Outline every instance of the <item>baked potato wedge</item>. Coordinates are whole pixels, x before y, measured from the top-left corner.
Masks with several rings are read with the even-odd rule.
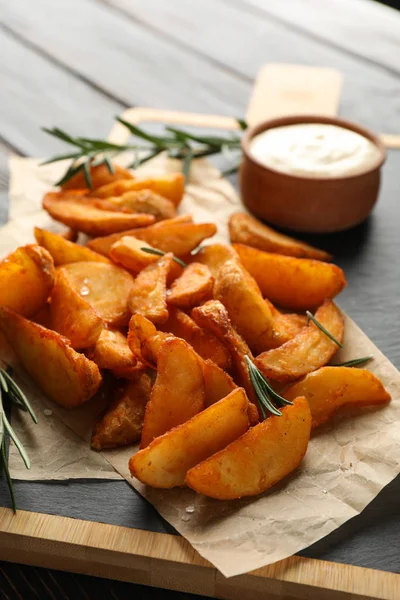
[[[90,173],[92,185],[92,191],[100,187],[122,179],[127,180],[132,180],[133,176],[130,171],[127,170],[114,163],[113,166],[112,173],[109,169],[106,164],[104,164],[94,166],[90,166]],[[83,170],[82,169],[61,186],[61,190],[67,190],[84,189],[88,190]]]
[[[182,173],[172,173],[156,177],[145,178],[130,180],[121,180],[113,182],[96,189],[92,194],[99,198],[106,198],[120,196],[128,192],[143,190],[149,190],[166,198],[172,201],[175,207],[179,205],[183,197],[185,183],[185,179]]]
[[[189,344],[183,340],[176,338],[165,340],[160,347],[157,358],[157,377],[151,392],[150,399],[147,405],[145,414],[140,448],[146,447],[155,438],[186,421],[205,408],[204,379],[201,364],[196,354]]]
[[[146,252],[142,250],[143,247],[153,249],[149,244],[132,236],[124,236],[113,244],[110,249],[110,258],[116,263],[121,265],[125,268],[136,274],[158,260],[160,256]]]
[[[205,405],[208,406],[217,402],[229,394],[238,387],[234,382],[231,376],[218,366],[211,359],[202,360],[202,365],[205,389]]]
[[[243,212],[237,212],[230,216],[228,224],[230,239],[232,243],[241,243],[268,252],[301,258],[308,258],[328,262],[332,260],[332,256],[328,253],[303,242],[278,232],[257,219]]]
[[[168,318],[168,311],[166,302],[167,284],[167,278],[172,267],[173,257],[172,253],[167,253],[156,261],[141,271],[136,278],[129,299],[129,307],[132,314],[141,314],[154,323],[158,325],[164,323]]]
[[[171,488],[183,485],[187,471],[192,467],[209,456],[220,450],[246,432],[249,426],[247,414],[248,402],[244,391],[239,388],[223,399],[209,407],[186,422],[152,441],[150,445],[130,458],[129,465],[131,475],[144,483],[157,488]]]
[[[89,349],[87,354],[90,359],[97,364],[100,369],[105,369],[109,370],[117,377],[132,380],[137,379],[145,368],[143,364],[137,361],[129,347],[126,336],[118,330],[112,329],[103,329],[99,338],[96,342],[94,346]]]
[[[105,257],[95,252],[84,246],[75,243],[61,236],[46,230],[35,227],[34,232],[37,243],[49,252],[53,258],[55,266],[58,266],[70,263],[84,261],[89,261],[109,263],[110,261]]]
[[[131,228],[144,226],[152,224],[155,220],[153,215],[128,213],[106,210],[97,207],[90,204],[72,200],[54,200],[47,196],[43,200],[43,207],[55,220],[65,224],[67,226],[91,236],[103,236],[125,230]]]
[[[144,241],[154,247],[165,252],[172,252],[175,256],[184,257],[197,247],[204,239],[211,237],[216,233],[217,229],[214,223],[203,223],[199,224],[191,223],[181,223],[172,224],[161,227],[162,223],[157,224],[153,227],[149,227],[142,231],[138,231],[134,236]]]
[[[259,286],[262,294],[275,304],[297,311],[316,308],[321,305],[326,298],[334,298],[346,285],[346,280],[343,271],[336,265],[305,258],[298,258],[269,253],[241,244],[232,244],[244,266],[254,278]]]
[[[70,281],[77,292],[96,310],[107,325],[118,327],[127,325],[129,321],[130,315],[128,304],[129,298],[134,284],[132,276],[126,271],[114,265],[97,262],[86,262],[85,261],[68,264],[63,267],[68,273]]]
[[[312,427],[314,428],[324,423],[334,416],[342,407],[360,408],[385,404],[390,401],[390,396],[379,379],[372,373],[364,369],[358,369],[347,367],[326,366],[308,374],[305,378],[295,384],[285,391],[284,398],[291,400],[300,395],[305,397],[308,401],[312,417]]]
[[[294,400],[293,406],[287,406],[282,409],[282,416],[272,416],[249,430],[222,450],[188,471],[185,480],[188,486],[197,492],[216,499],[227,500],[260,494],[291,473],[300,463],[307,450],[311,428],[311,413],[306,399],[301,397]]]
[[[20,247],[0,262],[0,306],[6,306],[25,316],[30,317],[37,313],[44,307],[53,287],[55,271],[52,257],[47,250],[39,246],[33,244]]]
[[[62,268],[58,270],[51,296],[51,317],[52,329],[69,339],[71,346],[75,349],[81,349],[90,347],[98,340],[103,329],[103,321],[99,314],[78,292],[72,284],[66,270]]]
[[[207,266],[208,267],[215,279],[217,277],[219,269],[226,261],[238,258],[238,255],[234,249],[230,246],[222,244],[212,244],[201,247],[199,251],[193,256],[193,260]]]
[[[338,346],[311,321],[308,326],[303,328],[295,337],[278,348],[262,353],[255,360],[255,364],[267,379],[271,379],[280,382],[291,382],[327,364],[332,357],[338,350]],[[326,300],[322,306],[316,311],[315,317],[319,322],[337,341],[342,342],[344,329],[344,321],[341,312],[331,300]]]
[[[92,449],[97,450],[110,449],[130,445],[140,440],[144,416],[146,405],[150,397],[151,385],[150,377],[143,372],[135,381],[126,382],[114,391],[114,396],[112,401],[98,422],[94,426],[91,442]]]
[[[153,215],[157,221],[174,218],[176,212],[176,208],[172,201],[148,189],[127,192],[121,196],[117,196],[108,198],[108,202],[115,205],[118,209],[127,209],[134,213],[144,213]]]
[[[173,283],[167,295],[167,303],[171,305],[185,309],[189,309],[212,298],[213,293],[214,279],[209,268],[201,263],[193,262],[186,267],[181,274]]]
[[[97,391],[102,381],[101,375],[97,365],[71,348],[68,340],[59,334],[30,321],[10,309],[3,307],[0,310],[0,329],[13,349],[23,367],[45,394],[56,403],[66,408],[72,408],[81,404],[90,399]]]

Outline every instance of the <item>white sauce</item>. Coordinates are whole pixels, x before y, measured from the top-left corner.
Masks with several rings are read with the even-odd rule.
[[[331,177],[346,176],[368,170],[375,162],[380,155],[378,147],[367,138],[351,130],[334,125],[319,123],[303,123],[277,127],[267,130],[252,138],[250,145],[250,154],[259,162],[268,167],[284,173],[309,177]]]

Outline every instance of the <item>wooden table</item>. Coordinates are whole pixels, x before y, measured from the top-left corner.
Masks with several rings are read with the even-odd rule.
[[[252,83],[259,67],[266,62],[275,61],[335,67],[345,75],[340,114],[380,132],[400,134],[400,14],[368,0],[287,0],[280,2],[257,0],[77,0],[1,0],[0,35],[3,59],[0,68],[0,221],[7,221],[7,154],[12,151],[22,155],[47,156],[61,149],[56,141],[39,130],[43,126],[58,126],[76,134],[99,137],[107,135],[115,116],[128,106],[144,106],[240,116],[244,114]],[[381,200],[371,220],[353,231],[315,241],[334,251],[351,284],[341,297],[340,304],[399,368],[400,348],[398,325],[400,298],[399,224],[400,151],[391,151],[385,168]],[[400,484],[399,477],[358,517],[303,554],[400,573]],[[148,507],[132,515],[128,510],[132,492],[126,483],[73,482],[63,486],[16,482],[16,490],[23,508],[164,531],[169,527]],[[142,597],[146,594],[154,598],[190,597],[182,594],[4,563],[0,564],[0,596],[7,598],[90,598],[101,593],[104,598]],[[95,506],[89,500],[95,494],[108,500]],[[7,506],[7,495],[0,488],[0,505]]]

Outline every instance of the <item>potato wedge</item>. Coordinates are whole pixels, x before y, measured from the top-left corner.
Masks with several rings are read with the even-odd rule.
[[[288,340],[294,337],[307,325],[308,320],[306,314],[290,313],[281,313],[268,299],[264,299],[271,312],[275,328],[279,331],[281,335],[286,337]]]
[[[231,359],[229,351],[221,341],[213,334],[209,330],[199,327],[191,317],[179,309],[173,307],[169,307],[169,315],[168,319],[161,327],[164,332],[168,332],[173,334],[177,337],[181,338],[188,342],[203,359],[210,359],[217,365],[225,370],[230,370],[231,366]]]
[[[98,312],[80,295],[71,282],[68,273],[64,268],[58,270],[51,296],[51,320],[53,329],[70,340],[71,346],[75,349],[87,348],[96,343],[103,329],[103,322]]]
[[[113,172],[112,174],[105,163],[99,165],[90,167],[90,173],[92,184],[92,190],[119,180],[132,180],[133,176],[130,171],[127,170],[114,163],[113,166]],[[61,186],[62,190],[87,189],[86,181],[83,170],[81,170]]]
[[[249,372],[245,357],[247,356],[253,361],[252,353],[246,343],[236,331],[231,324],[226,308],[218,300],[213,300],[207,302],[201,306],[194,308],[191,313],[193,318],[198,325],[212,332],[221,342],[225,344],[231,354],[233,371],[233,378],[235,382],[245,389],[249,401],[258,407],[257,398],[251,381]],[[262,416],[260,411],[260,417]]]
[[[210,359],[205,359],[202,364],[205,388],[205,405],[208,406],[217,402],[229,394],[238,387],[228,373],[227,373],[219,367]]]
[[[312,417],[312,427],[314,428],[324,423],[334,416],[344,406],[357,408],[385,404],[390,401],[390,396],[379,379],[372,373],[364,369],[358,369],[347,367],[339,367],[327,366],[310,373],[303,379],[285,391],[284,397],[291,400],[300,395],[305,397],[308,401]]]
[[[143,247],[152,249],[152,246],[132,236],[124,236],[113,244],[110,249],[110,258],[116,263],[121,265],[136,274],[145,268],[154,263],[159,259],[159,256],[146,252],[142,250]]]
[[[188,486],[197,492],[216,499],[225,500],[257,495],[268,489],[288,475],[299,465],[307,450],[311,428],[311,413],[306,399],[301,397],[295,400],[293,406],[286,406],[282,411],[282,416],[272,416],[249,430],[225,448],[188,471],[185,480]]]
[[[71,283],[77,292],[98,312],[105,323],[117,327],[124,326],[128,324],[130,316],[130,311],[128,305],[129,297],[134,285],[132,276],[124,270],[114,265],[97,262],[86,262],[82,261],[69,264],[63,267],[68,272]]]
[[[71,348],[67,339],[55,332],[45,328],[26,319],[12,310],[2,307],[0,311],[0,329],[12,347],[23,367],[46,395],[58,404],[66,408],[72,408],[81,404],[90,399],[97,391],[101,383],[102,379],[97,365]]]
[[[197,247],[204,239],[211,237],[216,233],[217,229],[214,223],[203,223],[199,224],[191,223],[177,223],[162,227],[162,222],[153,227],[149,227],[142,231],[138,231],[135,235],[138,239],[145,241],[152,246],[165,252],[170,252],[179,257],[184,257]]]
[[[155,438],[186,421],[205,408],[204,379],[201,364],[196,354],[189,344],[183,340],[176,339],[166,339],[162,344],[157,356],[157,377],[151,392],[150,400],[146,408],[140,449],[146,447]]]
[[[220,268],[226,261],[238,258],[238,255],[234,249],[230,246],[222,244],[213,244],[202,247],[193,257],[193,260],[202,264],[208,266],[215,279]]]
[[[59,221],[72,228],[92,236],[99,236],[106,235],[125,230],[130,228],[151,225],[154,221],[154,216],[143,214],[127,214],[120,212],[115,212],[101,209],[86,203],[82,203],[71,200],[63,200],[55,201],[45,197],[43,201],[43,208],[57,221]]]
[[[151,444],[132,457],[129,462],[130,471],[132,476],[147,484],[157,488],[171,488],[183,485],[187,471],[198,463],[219,450],[246,432],[249,426],[247,414],[248,402],[244,391],[239,388],[226,397],[178,427],[173,429],[164,435],[155,439]]]
[[[260,354],[255,360],[255,364],[266,378],[281,382],[291,382],[327,364],[332,357],[338,350],[338,346],[317,327],[314,323],[310,322],[309,326],[302,329],[299,334],[278,348]],[[335,304],[330,300],[326,300],[322,306],[316,311],[315,317],[340,343],[343,339],[344,327],[344,321],[341,313]]]
[[[70,263],[82,261],[89,261],[109,263],[111,262],[105,257],[85,247],[68,240],[61,236],[46,230],[43,230],[35,227],[34,232],[37,243],[48,251],[53,258],[55,266],[58,266]]]
[[[99,338],[93,347],[88,350],[87,356],[96,363],[100,369],[106,369],[111,371],[116,377],[128,379],[132,380],[137,379],[145,368],[143,364],[137,361],[130,348],[126,336],[118,330],[112,329],[103,329]]]
[[[181,275],[173,283],[167,295],[167,303],[185,309],[191,308],[212,298],[213,292],[214,279],[209,268],[201,263],[193,262],[186,267]]]
[[[346,285],[346,280],[342,269],[335,265],[310,259],[289,257],[261,251],[241,244],[232,245],[239,255],[240,259],[244,266],[255,279],[263,295],[277,305],[298,311],[314,308],[322,304],[325,298],[334,298]]]
[[[108,198],[108,202],[115,205],[117,208],[121,209],[125,208],[135,213],[144,213],[153,215],[157,221],[174,218],[176,211],[174,203],[170,200],[150,190],[143,190],[126,192],[120,196],[110,197]]]
[[[71,242],[77,242],[79,236],[79,232],[73,229],[69,228],[68,229],[60,234],[62,238]],[[39,245],[44,245],[42,244],[41,244]]]
[[[33,244],[20,247],[6,258],[0,262],[0,306],[8,306],[24,316],[31,317],[43,308],[51,292],[53,286],[55,273],[53,259],[46,249]]]
[[[134,381],[124,383],[123,387],[117,388],[114,392],[114,398],[104,414],[94,427],[91,442],[92,449],[97,450],[116,448],[132,444],[140,440],[143,424],[145,409],[150,396],[151,386],[151,380],[149,376],[142,372],[140,377]]]
[[[134,283],[129,300],[129,307],[132,314],[141,314],[154,323],[159,324],[165,323],[168,318],[168,311],[166,302],[167,282],[167,278],[172,265],[173,256],[171,253],[167,253],[155,262],[144,269],[139,273]]]
[[[220,268],[216,277],[214,288],[214,298],[222,303],[227,310],[230,320],[237,331],[245,340],[253,352],[257,354],[265,350],[277,347],[290,339],[276,327],[269,305],[264,300],[257,284],[253,277],[246,271],[237,259],[226,261]]]
[[[232,243],[241,243],[268,252],[301,258],[308,258],[328,262],[332,260],[332,256],[328,253],[303,242],[278,232],[257,219],[243,212],[239,212],[231,215],[228,224],[230,239]]]
[[[94,195],[100,198],[106,198],[120,196],[128,192],[143,190],[149,190],[166,198],[172,201],[175,207],[179,205],[183,197],[185,183],[185,179],[182,173],[171,173],[162,176],[130,180],[122,180],[114,182],[96,189]]]

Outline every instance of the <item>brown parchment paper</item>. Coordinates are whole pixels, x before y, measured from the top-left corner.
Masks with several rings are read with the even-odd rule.
[[[295,473],[269,491],[257,497],[231,502],[220,502],[200,496],[187,489],[161,491],[148,488],[130,477],[127,464],[135,448],[103,452],[101,456],[161,513],[194,547],[201,555],[212,563],[227,577],[244,573],[288,557],[315,542],[357,514],[400,472],[400,373],[349,317],[345,316],[346,324],[344,347],[337,356],[339,361],[371,353],[375,358],[367,367],[379,376],[392,396],[392,402],[383,409],[369,410],[354,414],[354,418],[338,417],[312,437],[305,459]],[[57,472],[67,473],[86,467],[94,453],[87,450],[93,419],[102,407],[91,402],[73,411],[67,411],[47,401],[22,373],[25,387],[40,413],[45,408],[52,410],[52,433],[48,433],[49,417],[41,418],[32,435],[32,427],[26,432],[20,430],[21,436],[43,437],[42,443],[28,446],[33,463],[38,459],[42,478],[54,478],[55,469],[39,458],[57,438],[66,446],[57,453]],[[29,229],[39,222],[44,226],[50,219],[40,211],[40,196],[63,168],[49,165],[46,176],[33,159],[11,160],[11,192],[13,221],[0,230],[0,257],[19,244],[33,240]],[[237,194],[228,181],[221,178],[217,170],[200,160],[195,166],[180,212],[191,212],[197,221],[211,220],[219,224],[218,241],[227,241],[226,220],[230,214],[241,207]],[[144,168],[142,172],[157,173],[176,169],[176,163],[160,157]],[[99,476],[107,476],[101,463],[98,467]],[[73,461],[66,451],[75,445]],[[92,461],[88,472],[94,472],[96,464]],[[19,477],[27,479],[26,472],[19,470]],[[5,346],[0,341],[0,350],[4,358]],[[12,473],[17,468],[12,461]],[[28,185],[33,177],[34,185]]]

